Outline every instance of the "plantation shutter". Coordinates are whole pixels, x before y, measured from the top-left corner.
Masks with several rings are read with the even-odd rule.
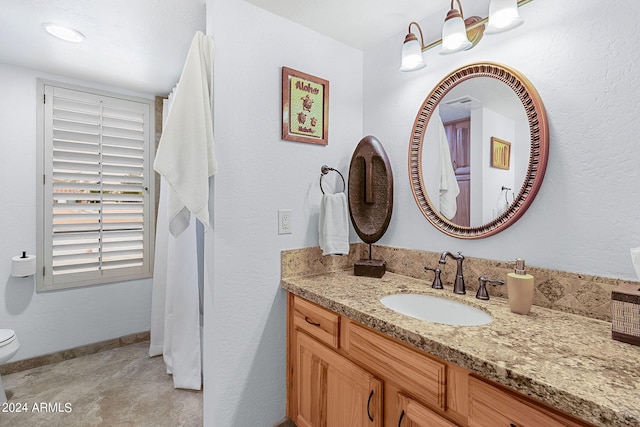
[[[150,272],[151,215],[150,190],[150,104],[55,86],[44,85],[44,223],[44,288],[58,288],[133,279],[148,276]]]

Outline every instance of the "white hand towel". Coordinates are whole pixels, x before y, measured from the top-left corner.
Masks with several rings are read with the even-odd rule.
[[[213,40],[198,31],[193,39],[187,58],[159,144],[153,168],[166,179],[170,186],[168,197],[168,210],[169,228],[172,235],[177,236],[185,230],[189,224],[191,213],[202,222],[206,231],[209,226],[208,198],[209,194],[209,177],[217,173],[217,164],[214,151],[212,110],[213,94]]]
[[[345,255],[349,253],[349,225],[347,201],[345,193],[342,192],[334,194],[324,194],[321,202],[319,220],[319,243],[324,255]]]
[[[508,209],[508,202],[507,198],[508,194],[508,190],[506,189],[502,189],[497,199],[496,204],[494,211],[494,218],[496,218]]]
[[[448,219],[452,219],[455,215],[457,211],[457,197],[460,191],[453,167],[451,157],[449,145],[443,124],[438,115],[435,115],[439,129],[440,167],[440,181],[439,204],[439,212]]]

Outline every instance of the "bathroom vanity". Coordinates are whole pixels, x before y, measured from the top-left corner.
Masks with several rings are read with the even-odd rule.
[[[499,298],[483,301],[474,298],[475,292],[456,296],[450,287],[440,290],[431,289],[431,282],[388,272],[381,280],[354,276],[350,269],[304,276],[283,277],[282,286],[288,293],[287,336],[287,414],[298,426],[337,425],[364,426],[536,426],[640,425],[640,395],[636,386],[640,383],[640,353],[637,348],[611,340],[611,323],[534,306],[530,315],[522,316],[511,313],[505,300]],[[380,304],[380,298],[395,293],[419,293],[453,299],[486,311],[494,320],[482,326],[452,326],[422,321],[398,313]]]

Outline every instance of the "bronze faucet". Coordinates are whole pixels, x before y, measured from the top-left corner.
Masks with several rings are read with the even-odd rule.
[[[464,256],[459,251],[457,255],[454,255],[450,252],[446,251],[441,254],[439,262],[441,264],[446,264],[446,260],[447,256],[449,256],[457,261],[456,278],[454,284],[454,293],[459,294],[466,294],[464,279],[463,274],[463,270],[462,263],[463,265]]]

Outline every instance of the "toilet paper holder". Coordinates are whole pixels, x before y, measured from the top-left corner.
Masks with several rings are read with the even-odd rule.
[[[27,277],[35,274],[36,270],[36,259],[35,255],[27,255],[26,251],[22,251],[22,256],[16,256],[12,258],[12,266],[11,275],[15,277]]]

